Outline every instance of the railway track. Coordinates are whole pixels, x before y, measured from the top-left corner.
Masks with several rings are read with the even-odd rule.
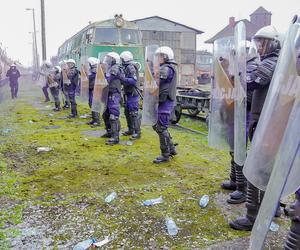
[[[178,124],[172,124],[171,127],[179,129],[188,131],[194,133],[199,134],[203,136],[208,136],[208,133],[203,132],[189,128]]]

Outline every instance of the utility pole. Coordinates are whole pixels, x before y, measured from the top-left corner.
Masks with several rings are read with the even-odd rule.
[[[42,43],[42,57],[43,61],[45,61],[47,57],[46,54],[46,43],[45,26],[45,9],[44,0],[41,0],[41,27]]]
[[[34,8],[26,8],[27,11],[32,11],[33,17],[33,25],[34,33],[33,31],[34,37],[33,36],[34,40],[35,54],[36,61],[35,59],[35,61],[36,65],[35,63],[35,70],[38,70],[39,66],[38,54],[37,45],[36,30],[35,16],[35,12]]]

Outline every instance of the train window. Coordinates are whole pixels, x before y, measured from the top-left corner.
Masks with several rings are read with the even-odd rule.
[[[118,30],[114,28],[97,28],[95,33],[95,37],[94,42],[97,43],[106,44],[110,44],[115,45],[119,43],[119,39]]]
[[[140,44],[141,42],[140,36],[140,32],[138,30],[128,29],[121,29],[121,38],[122,44],[126,45],[127,44]]]

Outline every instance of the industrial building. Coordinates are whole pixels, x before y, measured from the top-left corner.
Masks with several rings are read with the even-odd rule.
[[[178,82],[178,86],[188,85],[192,85],[196,83],[196,37],[204,32],[202,31],[158,16],[151,16],[143,19],[133,20],[133,22],[137,24],[142,33],[142,41],[145,46],[150,45],[156,44],[160,46],[167,46],[171,47],[174,51],[175,59],[178,64],[179,76]]]

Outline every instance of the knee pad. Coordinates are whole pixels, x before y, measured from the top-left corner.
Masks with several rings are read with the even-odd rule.
[[[158,133],[164,133],[162,132],[167,131],[167,127],[164,126],[159,123],[156,123],[156,124],[152,126],[154,131],[156,131]]]
[[[111,114],[110,113],[109,118],[111,121],[115,121],[119,119],[119,117],[113,114]]]
[[[129,114],[130,116],[134,117],[138,117],[138,111],[130,111]]]

